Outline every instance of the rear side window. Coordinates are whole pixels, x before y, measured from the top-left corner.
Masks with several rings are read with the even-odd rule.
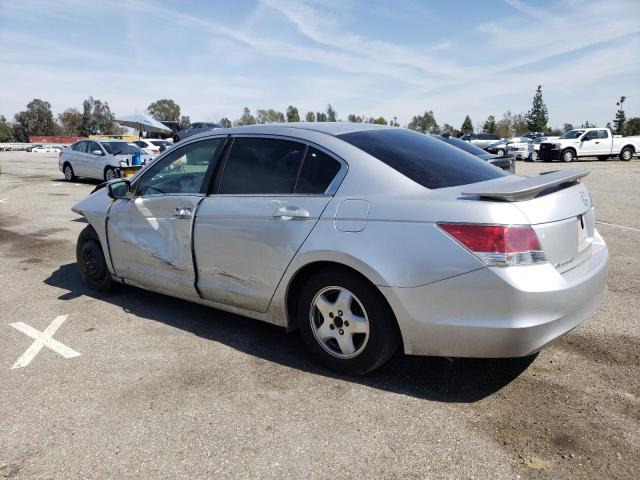
[[[293,193],[305,150],[305,145],[300,143],[277,139],[259,138],[246,138],[240,137],[235,139],[227,160],[220,183],[219,194],[289,194]]]
[[[325,193],[327,189],[341,168],[341,164],[330,156],[310,146],[305,157],[302,169],[295,189],[295,193],[310,194],[321,194]]]
[[[502,177],[505,173],[482,160],[453,146],[427,135],[403,129],[390,129],[362,131],[343,134],[338,137],[371,155],[417,183],[429,189],[435,189],[470,184]]]
[[[598,130],[598,138],[608,138],[608,131],[606,130]]]
[[[73,145],[72,148],[75,151],[83,153],[86,153],[86,147],[88,143],[89,142],[84,141],[82,142],[80,142]]]

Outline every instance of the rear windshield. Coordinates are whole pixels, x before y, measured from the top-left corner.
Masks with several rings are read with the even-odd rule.
[[[499,178],[506,175],[503,171],[474,156],[444,142],[427,135],[404,129],[395,128],[355,132],[338,135],[338,137],[371,155],[417,183],[427,188],[434,189],[458,186]]]
[[[137,146],[124,142],[102,142],[103,146],[108,153],[112,155],[131,155],[141,150]]]

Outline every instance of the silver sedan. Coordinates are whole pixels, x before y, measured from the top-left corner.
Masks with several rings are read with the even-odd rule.
[[[595,228],[593,204],[582,179],[587,170],[568,170],[531,177],[512,176],[459,149],[431,137],[400,128],[344,123],[302,123],[220,129],[196,136],[165,152],[132,179],[111,181],[72,208],[90,222],[78,239],[77,256],[82,278],[92,289],[107,290],[118,284],[131,285],[244,315],[300,332],[305,344],[325,365],[340,372],[362,374],[380,366],[400,348],[407,354],[464,357],[506,357],[531,355],[590,316],[602,300],[607,278],[608,249]]]

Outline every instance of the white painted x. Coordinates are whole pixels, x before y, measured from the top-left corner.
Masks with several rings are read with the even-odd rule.
[[[15,369],[28,366],[33,359],[39,352],[45,346],[59,354],[65,358],[71,358],[79,356],[81,354],[60,342],[52,338],[55,333],[68,317],[68,315],[62,315],[56,317],[50,325],[46,329],[41,332],[30,326],[22,322],[12,323],[9,325],[35,340],[32,344],[14,364],[11,368]]]

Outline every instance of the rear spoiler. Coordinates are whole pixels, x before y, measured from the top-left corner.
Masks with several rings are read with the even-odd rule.
[[[574,182],[584,177],[591,172],[587,169],[574,169],[544,173],[534,177],[527,177],[511,182],[497,182],[481,187],[476,190],[473,189],[462,192],[463,195],[475,196],[510,201],[518,201],[527,200],[535,197],[544,190],[570,182]]]

